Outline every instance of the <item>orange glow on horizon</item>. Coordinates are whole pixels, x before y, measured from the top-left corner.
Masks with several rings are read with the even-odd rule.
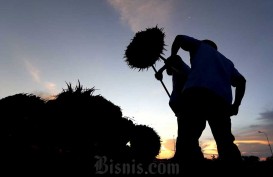
[[[211,156],[217,156],[218,154],[216,143],[215,141],[211,140],[209,141],[207,141],[201,145],[203,153],[205,157],[205,158],[210,159],[213,157]]]
[[[173,139],[165,139],[167,140],[163,140],[161,150],[158,156],[156,157],[159,159],[167,159],[172,158],[175,152],[175,143],[172,143],[176,141]],[[206,141],[206,143],[203,143],[202,148],[202,150],[204,154],[205,158],[211,159],[213,155],[215,156],[219,155],[218,154],[215,141]]]
[[[158,156],[156,157],[159,159],[167,159],[172,158],[175,152],[175,143],[175,139],[165,139],[167,140],[163,140],[161,150]],[[202,151],[204,155],[204,157],[208,159],[212,159],[213,156],[216,157],[218,156],[217,146],[215,141],[213,140],[209,140],[204,142],[201,144]],[[237,140],[236,139],[235,144],[239,145],[242,144],[255,144],[268,145],[268,142],[264,140]]]
[[[174,152],[169,150],[163,150],[165,151],[161,151],[160,154],[155,158],[160,159],[169,159],[173,157],[174,156]]]
[[[166,146],[162,145],[159,155],[156,157],[159,159],[168,159],[173,157],[174,153],[174,151],[166,148],[164,147]]]
[[[268,145],[268,142],[264,140],[237,140],[236,139],[235,144],[239,145],[237,144],[259,144]]]

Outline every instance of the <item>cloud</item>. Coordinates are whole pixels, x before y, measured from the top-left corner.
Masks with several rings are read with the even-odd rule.
[[[271,143],[273,143],[272,140],[273,142],[273,109],[269,110],[267,110],[261,113],[260,112],[260,117],[257,119],[262,121],[262,123],[257,131],[261,131],[266,133],[266,134],[270,141],[271,139]],[[262,135],[264,138],[263,134],[259,134],[261,138]]]
[[[273,124],[273,108],[272,110],[268,110],[261,113],[260,112],[260,116],[259,119],[267,122],[268,123]]]
[[[43,87],[48,91],[46,92],[36,91],[37,95],[41,97],[46,99],[50,99],[52,98],[52,94],[56,93],[56,84],[55,84],[51,82],[46,82],[41,79],[41,73],[39,69],[33,65],[30,61],[25,59],[24,61],[28,72],[29,72],[33,80],[37,83]]]
[[[236,133],[237,136],[236,137],[240,140],[258,140],[256,139],[264,140],[265,136],[262,134],[257,132],[261,131],[264,132],[268,135],[269,139],[272,139],[273,137],[273,109],[270,110],[267,110],[263,112],[261,112],[257,118],[256,124],[241,128],[241,130],[237,132]]]
[[[51,82],[44,82],[44,87],[51,93],[56,93],[56,84]]]
[[[273,143],[273,126],[272,115],[273,115],[271,110],[267,111],[265,111],[261,113],[260,112],[260,117],[257,118],[257,124],[241,128],[241,130],[237,132],[236,133],[236,140],[235,142],[238,146],[242,154],[243,155],[248,156],[252,155],[257,156],[261,159],[264,159],[272,155],[271,153],[268,145]],[[265,134],[259,133],[257,132],[259,131],[266,132],[266,138]],[[267,140],[267,137],[269,138],[269,143]]]
[[[32,77],[33,80],[38,83],[41,83],[40,76],[40,71],[35,67],[27,60],[23,60],[25,61],[25,65],[26,65],[28,71]]]
[[[165,25],[168,21],[174,5],[173,0],[148,0],[150,1],[144,0],[137,0],[133,1],[125,0],[108,0],[108,3],[112,6],[120,13],[120,17],[121,21],[129,25],[129,26],[133,32],[135,32],[151,27],[158,25],[159,27],[161,26],[165,26]]]
[[[242,155],[245,156],[256,156],[260,158],[261,159],[265,159],[267,157],[271,156],[270,150],[267,142],[263,140],[254,140],[250,141],[236,141],[236,143],[238,146],[240,150]]]

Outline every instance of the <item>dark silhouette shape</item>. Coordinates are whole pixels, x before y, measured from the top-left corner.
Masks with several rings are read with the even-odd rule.
[[[1,117],[0,121],[2,142],[1,143],[1,158],[3,170],[7,172],[7,174],[12,175],[12,174],[20,171],[22,173],[36,169],[40,165],[42,161],[43,141],[43,132],[41,126],[43,122],[42,116],[40,116],[44,114],[44,109],[45,101],[31,94],[22,93],[6,97],[0,100]]]
[[[187,77],[190,71],[190,67],[185,63],[184,62],[180,56],[176,55],[176,56],[168,58],[165,63],[165,65],[161,67],[155,75],[156,79],[161,80],[163,79],[163,71],[166,70],[166,73],[171,76],[172,76],[172,90],[171,95],[169,101],[169,105],[172,110],[175,114],[176,116],[180,116],[179,115],[182,110],[181,109],[181,93],[185,83],[187,79]]]
[[[271,161],[273,164],[273,156],[270,156],[266,158],[266,161]]]
[[[155,143],[158,137],[151,135],[151,128],[147,127],[143,129],[149,136],[141,138],[136,141],[136,137],[141,136],[141,132],[130,118],[122,116],[122,112],[119,106],[114,104],[100,95],[93,95],[96,88],[84,89],[79,82],[74,89],[69,82],[66,88],[52,100],[47,101],[31,94],[18,94],[6,97],[0,100],[1,115],[1,132],[4,138],[3,144],[1,147],[1,159],[4,165],[4,170],[12,176],[20,174],[21,175],[35,176],[46,175],[91,175],[95,173],[94,168],[95,156],[104,156],[116,163],[126,162],[130,162],[136,157],[133,153],[132,148],[126,144],[132,141],[137,153],[141,153],[141,151],[147,155],[147,159],[155,158],[157,154],[154,149],[158,149],[158,144]],[[138,149],[143,146],[148,145],[147,149]]]
[[[154,129],[146,125],[136,125],[134,128],[132,136],[130,140],[131,147],[133,156],[134,159],[141,163],[146,164],[152,162],[159,153],[160,152],[161,142],[160,136],[156,133]]]
[[[176,55],[172,57],[169,57],[165,63],[165,65],[161,67],[155,75],[156,79],[161,80],[163,79],[163,71],[166,70],[167,74],[171,76],[172,76],[172,90],[171,95],[169,101],[169,105],[172,110],[176,116],[178,122],[181,115],[181,111],[183,111],[182,106],[182,99],[181,101],[182,91],[187,78],[190,71],[190,67],[185,63],[183,61],[181,57],[177,55]],[[179,125],[178,127],[178,135],[179,133]],[[174,160],[176,157],[176,155],[174,155]],[[179,140],[175,142],[179,143]]]
[[[125,60],[130,68],[137,68],[140,70],[147,69],[155,64],[156,61],[160,59],[161,55],[163,52],[165,44],[164,41],[165,35],[163,31],[163,29],[161,29],[156,26],[157,27],[149,28],[145,29],[147,30],[137,32],[125,51]]]
[[[241,157],[239,149],[233,142],[235,139],[231,131],[231,121],[230,116],[237,115],[239,107],[245,92],[245,85],[246,81],[244,77],[238,72],[233,63],[219,52],[217,51],[217,47],[213,41],[207,40],[198,40],[194,38],[183,35],[177,35],[172,45],[171,57],[175,56],[180,48],[190,53],[191,70],[182,92],[182,108],[183,110],[178,122],[179,129],[176,150],[177,150],[178,160],[203,161],[204,158],[198,141],[206,125],[206,121],[208,121],[213,135],[217,144],[219,159],[228,162],[237,162],[241,161]],[[232,91],[231,86],[235,87],[235,99],[232,105]]]
[[[260,161],[260,158],[256,156],[242,156],[242,160],[245,162],[252,163],[256,163]]]
[[[127,126],[122,117],[122,113],[120,108],[100,95],[93,95],[95,88],[87,89],[83,89],[79,82],[75,89],[72,88],[71,84],[68,84],[68,88],[58,95],[57,94],[56,99],[48,101],[47,106],[50,112],[51,117],[51,136],[52,150],[55,151],[59,161],[55,161],[57,167],[58,166],[62,165],[64,169],[70,168],[71,169],[76,169],[76,172],[81,171],[86,174],[93,173],[89,171],[93,165],[92,158],[97,155],[102,156],[106,156],[110,159],[119,156],[119,152],[121,148],[126,146],[125,138],[120,135],[129,134],[124,130],[129,130],[121,125]]]
[[[161,29],[156,26],[157,27],[149,28],[145,29],[147,30],[137,32],[134,37],[130,43],[127,47],[124,58],[130,68],[138,68],[139,70],[140,71],[152,67],[156,74],[157,70],[154,66],[155,62],[161,58],[162,60],[166,61],[166,59],[162,56],[165,44],[164,41],[165,35],[162,28]],[[160,80],[163,87],[168,95],[169,97],[170,95],[165,85],[162,80]]]
[[[212,41],[207,39],[201,41],[205,43],[206,43],[215,49],[218,50],[218,48],[216,44]]]

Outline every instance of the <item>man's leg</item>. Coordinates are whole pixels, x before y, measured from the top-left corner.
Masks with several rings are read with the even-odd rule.
[[[241,160],[241,155],[240,151],[237,146],[234,142],[235,139],[231,131],[231,121],[229,117],[216,117],[218,118],[211,119],[208,121],[213,135],[215,139],[217,146],[219,157],[221,160],[229,162],[240,162]]]
[[[211,116],[208,120],[211,130],[216,142],[219,156],[219,159],[229,162],[229,161],[234,162],[240,162],[241,160],[241,155],[240,151],[237,146],[234,142],[235,139],[232,133],[231,128],[231,120],[229,114],[229,107],[230,107],[223,99],[216,96],[210,95],[211,98],[208,104],[212,108],[210,114]]]
[[[176,148],[176,155],[180,160],[185,161],[202,161],[205,159],[204,158],[203,154],[199,145],[199,139],[206,125],[206,120],[202,114],[202,102],[200,102],[200,98],[198,94],[194,92],[187,92],[183,97],[182,99],[183,103],[181,109],[182,110],[180,115],[178,119],[178,134]]]
[[[206,121],[188,121],[185,117],[185,119],[182,118],[178,123],[178,135],[176,145],[176,157],[183,161],[183,158],[186,162],[189,161],[200,161],[204,160],[204,158],[203,154],[199,145],[199,139],[206,125]]]

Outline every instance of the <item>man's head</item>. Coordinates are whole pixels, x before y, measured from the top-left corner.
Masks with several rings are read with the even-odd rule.
[[[216,44],[212,41],[207,39],[201,41],[203,42],[210,45],[212,47],[217,50],[218,48]]]

